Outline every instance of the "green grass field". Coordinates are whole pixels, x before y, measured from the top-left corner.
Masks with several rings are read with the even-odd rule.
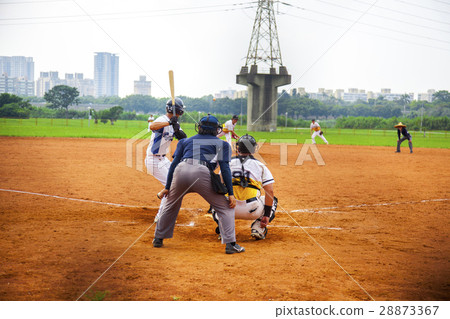
[[[95,138],[120,138],[127,139],[139,135],[139,138],[147,138],[151,135],[147,131],[147,121],[118,121],[113,125],[100,123],[94,125],[94,120],[90,120],[90,126],[88,120],[42,119],[8,119],[0,118],[0,136],[45,137],[72,137]],[[325,129],[324,134],[330,144],[341,145],[395,146],[397,138],[396,130],[364,130],[342,129]],[[272,142],[303,143],[311,138],[309,129],[286,128],[281,127],[275,132],[255,132],[251,133],[258,141],[263,140],[268,143]],[[411,131],[414,147],[441,148],[450,148],[450,136],[445,132],[426,132],[425,138],[423,133]],[[182,124],[183,129],[189,137],[195,134],[194,124]],[[246,126],[236,126],[236,133],[242,135],[246,133]],[[315,141],[319,144],[323,143],[318,136]],[[408,145],[403,142],[404,147]]]

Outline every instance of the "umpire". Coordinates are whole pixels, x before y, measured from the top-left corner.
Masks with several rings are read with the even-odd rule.
[[[400,122],[398,124],[394,126],[397,130],[398,139],[397,142],[397,148],[396,153],[400,153],[400,146],[403,141],[408,140],[409,147],[410,151],[410,153],[413,153],[413,147],[411,134],[406,130],[406,125],[405,125]],[[402,136],[403,134],[403,138]]]
[[[170,167],[165,188],[159,195],[167,197],[167,201],[158,221],[153,242],[153,247],[162,247],[164,238],[172,238],[176,221],[184,195],[193,192],[200,194],[217,212],[220,232],[222,236],[222,243],[226,243],[225,252],[229,254],[244,252],[244,248],[236,244],[234,209],[236,202],[233,191],[231,173],[229,165],[232,150],[228,143],[216,137],[221,130],[220,122],[213,116],[209,115],[200,119],[197,135],[179,141],[175,152],[173,161]],[[228,197],[217,193],[213,190],[210,173],[217,166],[213,159],[219,163],[222,176],[228,191]]]

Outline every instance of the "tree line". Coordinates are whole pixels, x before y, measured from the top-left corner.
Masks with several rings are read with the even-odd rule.
[[[433,96],[433,102],[419,101],[411,101],[409,95],[403,95],[399,100],[389,101],[382,96],[372,100],[349,103],[331,97],[327,97],[321,101],[297,94],[289,95],[284,92],[278,96],[278,126],[307,127],[311,118],[324,119],[338,119],[337,123],[342,127],[351,127],[370,126],[370,128],[387,127],[391,124],[381,120],[403,117],[409,119],[423,117],[428,121],[433,118],[445,118],[427,123],[427,127],[439,126],[439,129],[448,129],[447,122],[450,115],[450,93],[446,91],[438,91]],[[77,111],[68,107],[81,103],[94,105],[90,115],[96,120],[104,123],[108,121],[112,124],[119,119],[130,120],[146,120],[149,114],[165,114],[165,105],[168,99],[139,95],[131,95],[124,98],[114,97],[95,98],[91,97],[80,97],[76,88],[60,85],[53,88],[44,95],[43,99],[32,97],[23,98],[6,93],[0,95],[0,116],[21,118],[36,117],[75,118],[84,118],[88,116],[88,111]],[[242,114],[244,123],[246,123],[247,99],[214,99],[212,95],[199,98],[193,98],[181,96],[187,108],[187,114],[183,117],[183,121],[190,122],[195,122],[201,114],[213,113],[225,122],[233,114]],[[95,104],[107,104],[112,105],[110,109],[99,111],[95,110]],[[48,103],[42,108],[33,107],[30,102],[38,102],[43,100]],[[367,118],[366,123],[361,123],[354,118]]]

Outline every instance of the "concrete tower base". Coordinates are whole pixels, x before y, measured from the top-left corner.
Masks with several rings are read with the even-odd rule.
[[[276,131],[277,123],[277,111],[278,107],[277,100],[277,88],[291,83],[291,75],[288,74],[286,67],[282,66],[279,67],[279,74],[277,74],[275,68],[271,68],[269,74],[257,74],[257,65],[252,65],[249,73],[248,71],[248,67],[244,66],[236,77],[236,83],[249,86],[248,87],[247,120],[247,131]]]

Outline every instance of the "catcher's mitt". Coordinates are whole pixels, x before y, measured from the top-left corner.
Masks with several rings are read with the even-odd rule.
[[[323,133],[324,132],[320,131],[319,135],[323,135]]]
[[[186,133],[182,130],[181,129],[175,132],[174,133],[175,138],[179,140],[186,138],[187,138],[187,137]]]

